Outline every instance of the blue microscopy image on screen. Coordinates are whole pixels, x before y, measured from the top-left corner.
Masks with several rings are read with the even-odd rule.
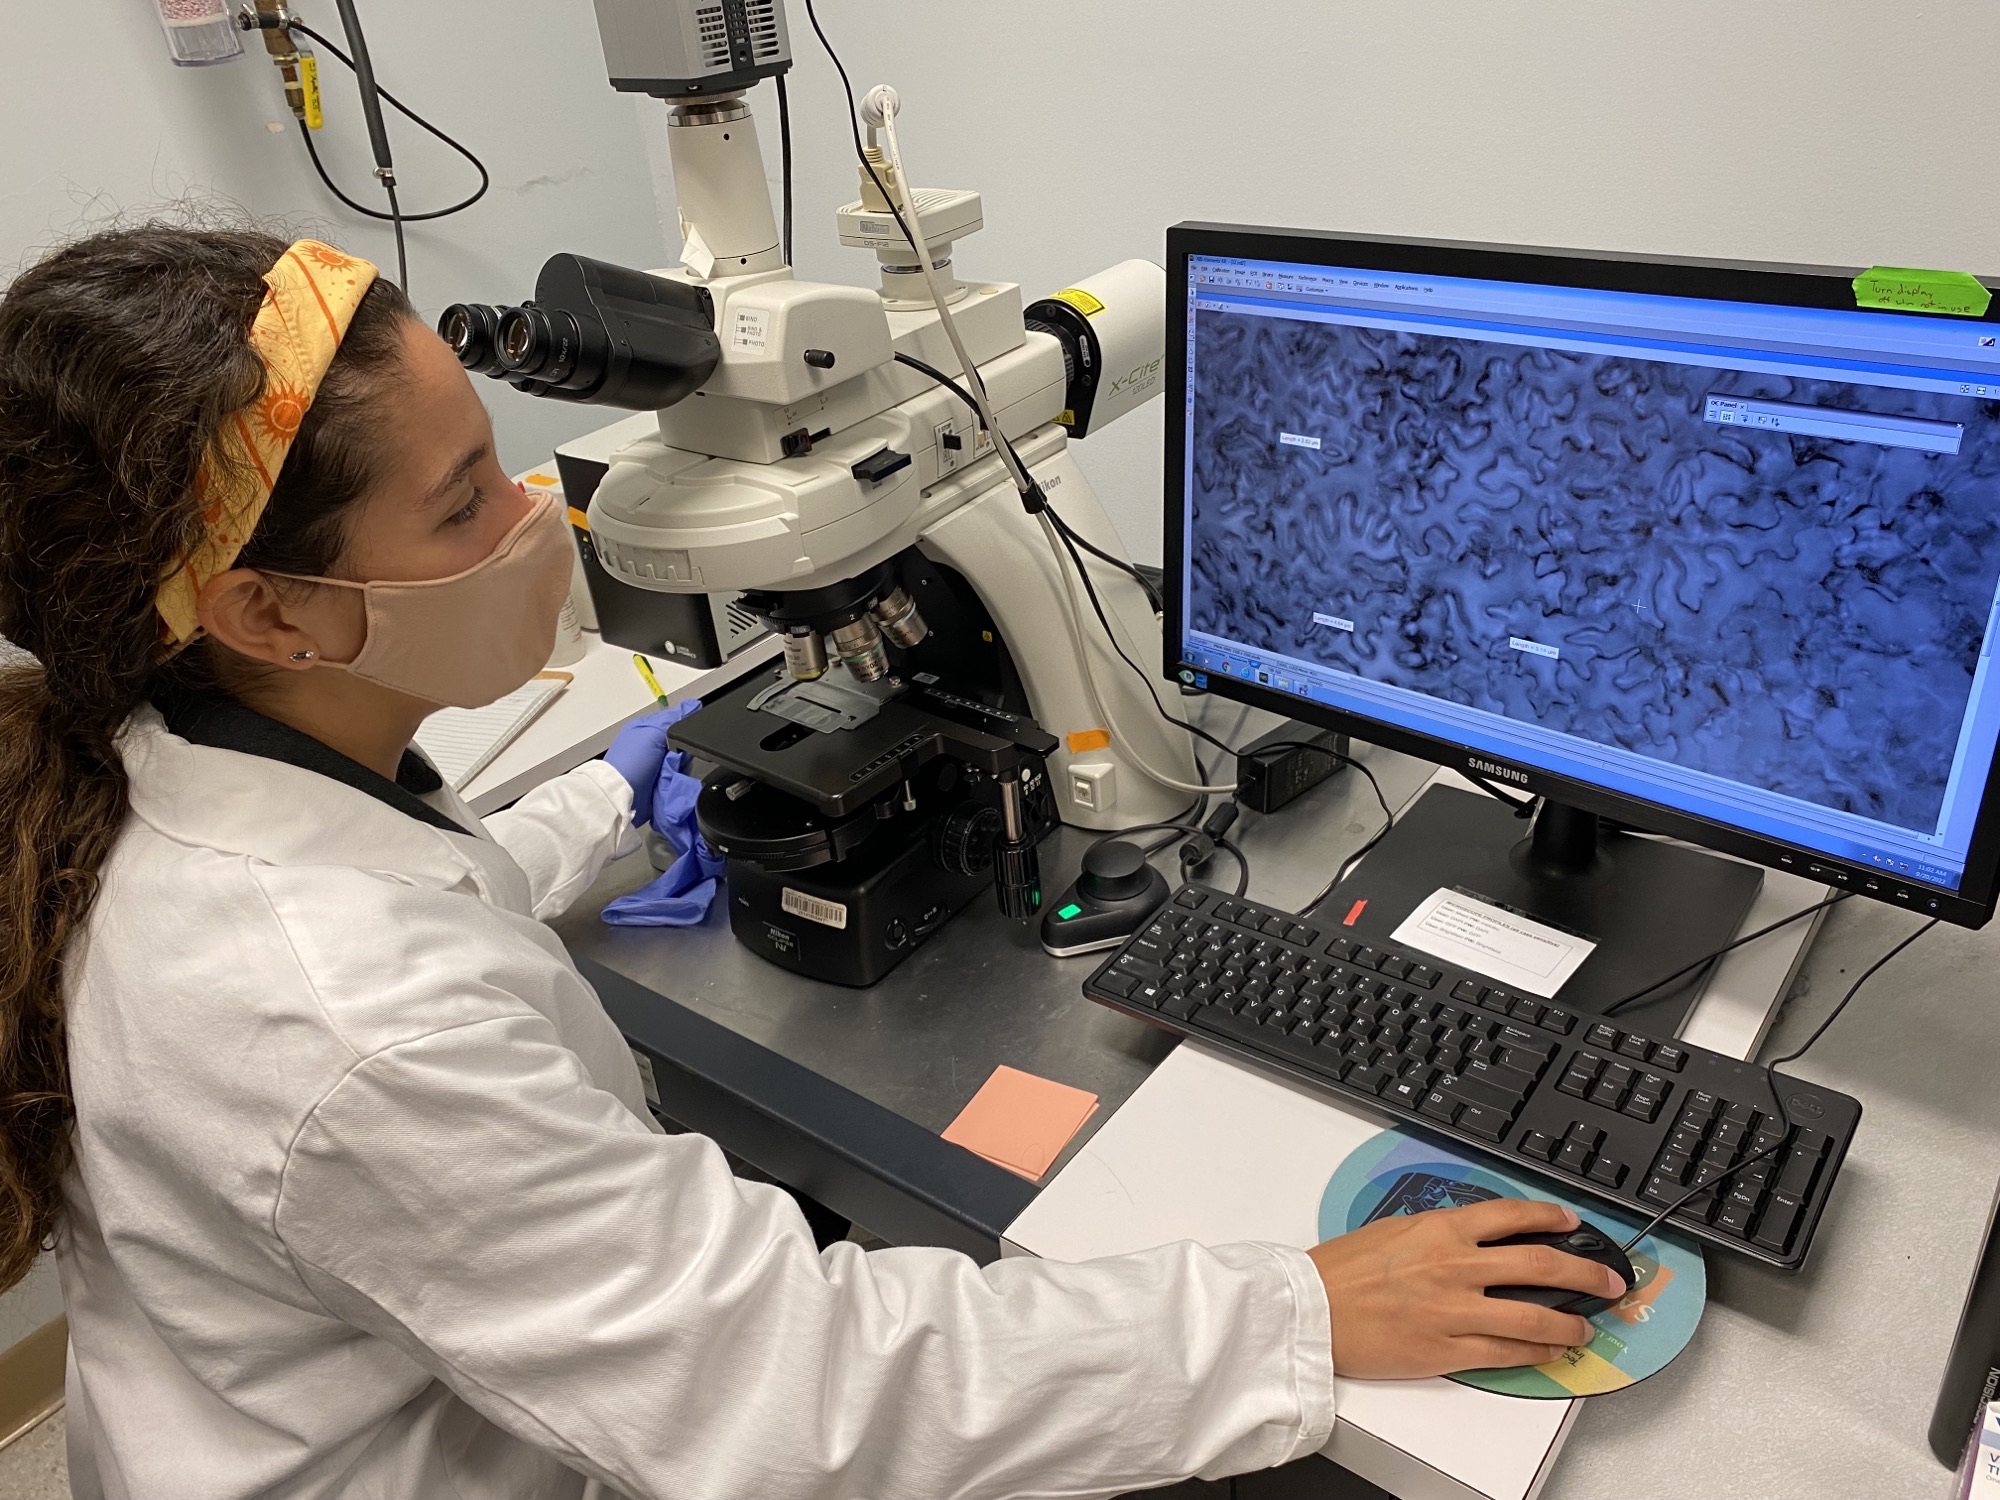
[[[1191,626],[1213,635],[1924,833],[1936,827],[2000,572],[2000,401],[1260,316],[1203,311],[1197,315],[1191,455]],[[1873,442],[1729,423],[1771,411],[1799,426],[1821,425],[1802,407],[1913,420],[1885,428],[1950,436]]]

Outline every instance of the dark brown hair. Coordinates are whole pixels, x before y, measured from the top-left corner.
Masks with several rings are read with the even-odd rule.
[[[37,660],[0,668],[0,1080],[0,1290],[20,1280],[57,1229],[72,1116],[63,1030],[63,975],[127,808],[126,780],[114,740],[131,712],[166,688],[215,690],[231,679],[231,664],[205,643],[170,657],[153,602],[159,580],[186,557],[202,532],[194,494],[196,472],[225,418],[261,395],[265,369],[247,341],[269,271],[289,242],[268,234],[151,225],[99,233],[52,252],[0,294],[0,632]],[[408,302],[394,284],[379,279],[366,295],[301,429],[241,564],[299,575],[327,574],[341,549],[347,512],[373,481],[367,426],[379,384],[398,367]]]

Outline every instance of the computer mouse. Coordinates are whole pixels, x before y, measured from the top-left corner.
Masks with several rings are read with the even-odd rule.
[[[1607,1266],[1619,1275],[1629,1291],[1636,1277],[1627,1255],[1611,1237],[1586,1221],[1571,1230],[1523,1233],[1488,1242],[1494,1248],[1527,1245],[1549,1245],[1562,1252]],[[1531,1303],[1588,1318],[1612,1305],[1618,1299],[1596,1294],[1581,1293],[1558,1287],[1522,1285],[1499,1285],[1487,1287],[1488,1296]]]

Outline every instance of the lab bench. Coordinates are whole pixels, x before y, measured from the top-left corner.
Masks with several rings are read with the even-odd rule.
[[[1927,1449],[1925,1430],[2000,1163],[2000,1092],[1993,1089],[1995,936],[1941,926],[1872,981],[1797,1070],[1860,1099],[1867,1110],[1808,1267],[1792,1277],[1719,1252],[1708,1257],[1709,1303],[1693,1344],[1664,1372],[1629,1390],[1588,1402],[1540,1500],[1708,1496],[1764,1499],[1942,1495],[1950,1479]],[[1095,959],[1055,960],[982,897],[874,987],[856,991],[815,982],[768,965],[735,942],[720,903],[696,929],[614,929],[597,920],[601,905],[653,876],[639,856],[615,864],[556,926],[618,1025],[650,1065],[665,1115],[893,1243],[943,1244],[992,1260],[1001,1234],[1037,1194],[1036,1186],[938,1137],[995,1068],[1003,1063],[1096,1093],[1101,1104],[1051,1176],[1172,1049],[1171,1038],[1083,999],[1078,988]],[[1307,901],[1335,865],[1379,826],[1380,813],[1365,781],[1338,775],[1272,818],[1246,817],[1235,835],[1251,861],[1251,892],[1282,907]],[[1857,974],[1911,928],[1914,916],[1857,899],[1830,911],[1762,1052],[1778,1056],[1802,1041]],[[1234,1494],[1369,1496],[1380,1492],[1314,1458]],[[1375,747],[1359,747],[1398,809],[1429,780],[1431,766]],[[1042,848],[1046,889],[1062,889],[1094,835],[1063,827]],[[1227,1496],[1229,1488],[1190,1486],[1189,1495]]]

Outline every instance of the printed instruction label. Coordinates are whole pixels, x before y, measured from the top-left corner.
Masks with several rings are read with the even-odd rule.
[[[1280,444],[1316,451],[1321,450],[1322,446],[1321,439],[1315,436],[1282,432],[1278,435]]]
[[[1419,905],[1391,936],[1394,942],[1471,969],[1510,988],[1549,1000],[1594,951],[1597,943],[1548,926],[1465,893],[1441,888]]]
[[[845,930],[848,922],[848,907],[844,904],[813,897],[790,887],[784,887],[781,894],[781,908],[788,913],[836,930]]]
[[[770,316],[769,309],[758,307],[746,307],[733,310],[730,346],[734,352],[763,353],[767,346]]]

